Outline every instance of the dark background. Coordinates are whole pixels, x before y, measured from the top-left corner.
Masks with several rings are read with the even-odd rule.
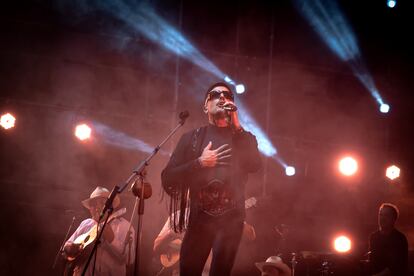
[[[237,275],[257,275],[253,263],[278,253],[278,238],[273,227],[283,223],[289,226],[288,251],[330,251],[332,237],[341,232],[353,238],[353,252],[340,259],[351,267],[366,253],[368,234],[377,229],[376,214],[381,201],[398,204],[401,213],[398,226],[408,237],[410,249],[414,248],[412,146],[413,95],[412,90],[412,10],[405,1],[398,1],[396,9],[388,9],[385,1],[339,1],[339,5],[355,33],[362,55],[381,95],[392,108],[389,114],[381,114],[375,101],[345,63],[328,48],[291,1],[193,1],[148,1],[158,15],[176,29],[221,70],[247,86],[247,92],[239,97],[278,150],[279,156],[287,163],[296,166],[297,174],[293,177],[285,177],[283,169],[275,160],[263,157],[264,169],[250,177],[246,197],[256,196],[259,200],[257,207],[247,211],[247,220],[256,227],[257,239],[253,244],[242,243],[235,269]],[[0,132],[0,187],[1,229],[0,272],[4,275],[58,275],[60,266],[52,270],[54,257],[74,216],[76,226],[89,215],[80,204],[98,184],[110,188],[125,181],[135,167],[149,153],[125,147],[120,136],[118,145],[106,143],[103,136],[96,135],[88,143],[81,143],[72,134],[77,122],[99,122],[116,131],[141,140],[153,147],[160,143],[178,121],[177,114],[182,110],[189,110],[191,115],[184,126],[164,148],[169,153],[182,133],[207,122],[201,108],[204,91],[216,78],[184,58],[179,58],[110,13],[98,8],[105,1],[32,1],[3,5],[0,20],[0,113],[11,112],[17,117],[16,128]],[[148,175],[155,194],[147,201],[144,222],[141,275],[154,275],[159,267],[152,255],[152,243],[167,218],[167,201],[161,197],[160,173],[168,160],[168,154],[159,154],[151,162]],[[357,177],[346,179],[336,172],[336,161],[345,152],[359,157],[360,168]],[[398,181],[390,182],[384,176],[385,168],[392,163],[398,164],[403,173]],[[123,203],[131,212],[135,198],[126,190],[121,197]],[[132,6],[138,6],[140,2],[129,1]]]

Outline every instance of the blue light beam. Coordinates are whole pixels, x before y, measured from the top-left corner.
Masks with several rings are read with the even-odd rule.
[[[242,111],[238,114],[240,114],[240,121],[245,129],[249,131],[255,135],[257,139],[258,143],[258,147],[260,152],[269,157],[273,156],[277,154],[277,151],[270,141],[270,140],[264,132],[258,125],[257,123],[250,114],[242,103],[239,102],[237,105],[239,110]]]
[[[136,138],[131,137],[122,132],[114,130],[108,126],[98,122],[94,121],[92,123],[94,131],[103,139],[102,141],[108,144],[130,150],[135,150],[147,153],[152,153],[154,147],[153,147],[141,140]],[[161,149],[159,152],[164,155],[170,154],[166,151]]]
[[[329,1],[313,0],[315,1],[297,0],[296,1],[298,8],[314,29],[322,39],[328,46],[342,61],[347,62],[354,74],[369,92],[379,105],[384,104],[384,102],[377,88],[371,75],[363,62],[356,38],[350,26],[334,0]]]
[[[143,2],[137,3],[130,1],[123,0],[113,1],[105,0],[87,4],[83,2],[77,2],[83,10],[88,11],[100,10],[105,12],[125,23],[133,30],[144,35],[145,37],[169,51],[176,54],[198,66],[207,72],[219,78],[236,85],[232,80],[210,61],[197,49],[176,29],[156,14],[152,7]],[[246,129],[250,131],[257,137],[260,151],[267,156],[273,156],[277,154],[276,149],[246,109],[241,106],[241,120]],[[129,137],[122,133],[117,132],[100,124],[100,130],[108,143],[119,146],[134,149],[138,148],[142,151],[147,152],[149,146],[143,142],[134,138]]]
[[[225,74],[209,60],[197,49],[192,45],[190,41],[183,36],[179,31],[157,15],[153,9],[144,2],[136,3],[129,3],[126,1],[119,0],[117,1],[103,1],[101,6],[104,10],[125,23],[134,30],[142,34],[150,40],[160,45],[169,51],[178,55],[193,63],[208,72],[221,79],[225,78]]]

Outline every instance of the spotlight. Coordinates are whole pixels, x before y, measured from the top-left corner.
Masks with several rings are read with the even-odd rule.
[[[340,253],[344,253],[349,251],[351,248],[351,241],[348,237],[341,235],[343,236],[339,236],[334,239],[333,246],[336,251]]]
[[[358,168],[358,166],[357,162],[354,158],[350,157],[345,157],[339,161],[339,171],[343,174],[347,176],[349,176],[353,175],[357,172]]]
[[[237,105],[239,110],[242,111],[239,113],[240,117],[239,118],[244,128],[248,131],[252,133],[256,136],[258,143],[258,148],[260,152],[267,156],[272,158],[284,167],[286,167],[283,161],[277,153],[276,149],[264,131],[262,130],[244,105],[242,101],[239,101]]]
[[[77,125],[75,129],[75,135],[79,140],[83,141],[88,139],[91,137],[91,133],[92,131],[90,127],[86,124],[79,124],[81,125]]]
[[[242,84],[235,84],[237,83],[228,76],[225,76],[224,79],[224,81],[230,84],[235,87],[236,92],[237,94],[241,94],[245,92],[245,86]]]
[[[382,102],[382,98],[377,88],[373,78],[366,65],[359,47],[355,33],[344,14],[337,3],[339,1],[323,1],[319,0],[315,1],[300,0],[296,0],[296,6],[309,22],[310,24],[328,46],[342,61],[346,62],[354,74],[377,102],[381,104]],[[391,0],[383,0],[387,1]]]
[[[380,105],[380,112],[383,113],[388,113],[390,109],[390,106],[387,104],[384,103]]]
[[[396,5],[396,0],[387,0],[387,6],[390,8],[394,8]]]
[[[237,94],[241,94],[245,92],[245,86],[243,84],[240,84],[236,85],[236,92]]]
[[[285,174],[288,176],[294,176],[295,174],[295,167],[291,166],[286,166],[285,170]]]
[[[393,180],[399,177],[400,175],[400,168],[394,165],[390,166],[386,169],[386,177],[387,177],[391,180]]]
[[[5,113],[7,114],[3,114],[0,119],[0,125],[5,129],[9,129],[14,127],[15,125],[15,121],[16,121],[15,117],[11,114],[9,113]]]
[[[224,81],[230,84],[233,84],[234,82],[235,81],[231,81],[233,80],[228,76],[225,76]]]

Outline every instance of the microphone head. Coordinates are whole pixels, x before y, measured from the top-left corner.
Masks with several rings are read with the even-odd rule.
[[[180,112],[179,117],[181,120],[184,120],[189,117],[189,113],[186,109],[185,111]]]
[[[223,106],[223,109],[227,111],[231,111],[232,112],[237,111],[237,107],[234,105],[226,105],[228,106]]]

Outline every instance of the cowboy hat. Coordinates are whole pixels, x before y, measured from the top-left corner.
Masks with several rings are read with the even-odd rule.
[[[269,256],[271,257],[267,258],[265,262],[263,262],[255,263],[256,267],[262,272],[263,272],[263,268],[267,266],[271,266],[274,267],[279,270],[281,276],[290,276],[291,274],[291,269],[284,263],[280,257],[276,256]]]
[[[82,201],[83,206],[90,210],[91,206],[91,202],[95,201],[98,198],[108,198],[108,197],[110,194],[109,190],[103,187],[99,186],[97,186],[88,199]],[[115,196],[113,203],[113,208],[117,208],[119,206],[120,202],[119,195]]]

